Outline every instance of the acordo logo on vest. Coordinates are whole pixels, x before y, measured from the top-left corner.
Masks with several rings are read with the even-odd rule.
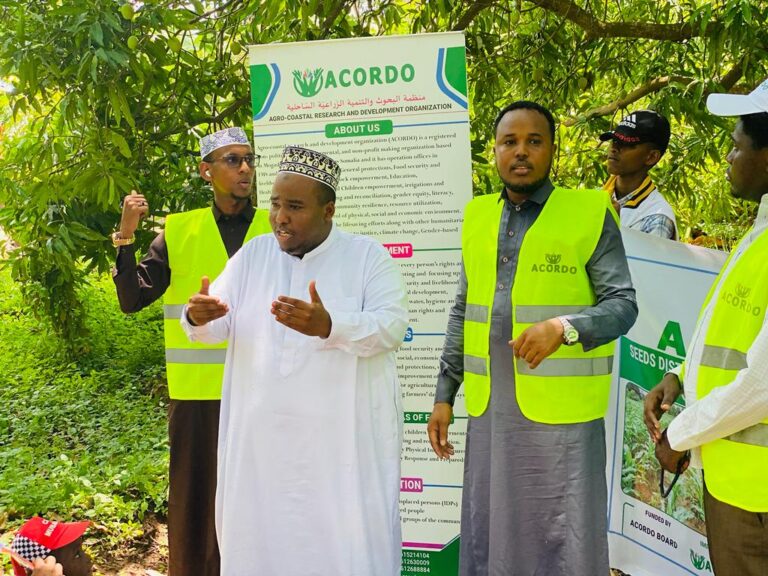
[[[729,291],[724,291],[721,296],[721,299],[726,303],[740,311],[745,312],[754,316],[758,316],[762,313],[762,308],[753,304],[749,298],[752,289],[739,283],[738,282],[735,289],[733,292]]]
[[[562,256],[561,254],[545,254],[546,263],[533,264],[531,270],[533,272],[572,274],[575,275],[577,272],[577,266],[569,266],[565,264],[560,264]]]

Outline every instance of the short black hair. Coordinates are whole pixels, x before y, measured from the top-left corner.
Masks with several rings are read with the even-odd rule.
[[[749,136],[752,143],[753,149],[762,149],[768,147],[768,112],[761,112],[752,114],[740,116],[743,132]]]
[[[334,189],[329,185],[318,180],[316,182],[318,186],[317,187],[318,197],[320,204],[325,204],[329,202],[336,202],[336,195]]]
[[[538,112],[544,116],[549,123],[551,137],[553,142],[555,137],[555,118],[549,110],[543,106],[535,102],[524,100],[519,100],[509,104],[500,110],[496,117],[494,125],[494,137],[496,134],[500,123],[503,117],[510,111],[521,109],[533,110]]]

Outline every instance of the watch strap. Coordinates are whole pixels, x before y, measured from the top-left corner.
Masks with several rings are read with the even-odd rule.
[[[559,321],[563,327],[563,340],[564,344],[569,345],[573,345],[578,342],[579,334],[577,330],[573,326],[566,318],[562,317],[558,317]]]
[[[133,235],[129,238],[122,238],[119,231],[115,231],[117,232],[112,233],[111,236],[112,243],[114,247],[119,247],[129,245],[135,243],[135,235]]]

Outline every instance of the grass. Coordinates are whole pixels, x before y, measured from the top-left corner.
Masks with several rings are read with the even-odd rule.
[[[140,545],[144,534],[143,523],[148,515],[164,516],[167,509],[167,467],[166,398],[162,338],[162,313],[158,304],[134,316],[124,316],[119,310],[110,277],[93,277],[83,292],[89,333],[84,339],[84,351],[73,359],[51,328],[35,318],[26,307],[19,290],[4,270],[0,277],[0,404],[0,531],[10,532],[33,514],[65,520],[92,519],[88,542],[94,558],[109,557],[127,546]]]

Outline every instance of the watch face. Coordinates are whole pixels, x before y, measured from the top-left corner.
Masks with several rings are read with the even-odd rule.
[[[578,339],[578,331],[570,325],[564,332],[565,339],[567,343],[575,343]]]

